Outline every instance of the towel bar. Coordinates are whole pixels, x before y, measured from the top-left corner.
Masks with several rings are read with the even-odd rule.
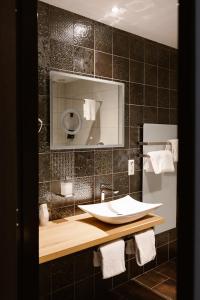
[[[138,142],[139,145],[167,145],[171,143],[167,142],[152,142],[148,141],[150,142]]]

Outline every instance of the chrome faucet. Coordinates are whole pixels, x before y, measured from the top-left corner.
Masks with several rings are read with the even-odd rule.
[[[117,190],[115,190],[108,185],[104,184],[102,184],[100,185],[101,197],[101,202],[104,202],[105,198],[105,193],[108,192],[112,192],[112,194],[116,195],[120,192]]]

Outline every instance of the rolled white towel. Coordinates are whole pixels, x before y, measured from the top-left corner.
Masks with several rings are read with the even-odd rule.
[[[173,172],[175,171],[172,154],[171,151],[167,150],[162,150],[158,151],[154,151],[148,152],[148,154],[150,158],[154,172],[155,174],[159,174],[169,172]]]

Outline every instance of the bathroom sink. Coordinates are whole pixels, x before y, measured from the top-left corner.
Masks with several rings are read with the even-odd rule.
[[[162,205],[162,203],[153,204],[141,202],[134,199],[128,195],[119,199],[107,202],[100,203],[96,204],[84,205],[78,205],[79,208],[85,212],[89,213],[90,214],[94,217],[104,222],[112,224],[121,224],[131,222],[138,219],[143,217],[154,210],[155,209]]]

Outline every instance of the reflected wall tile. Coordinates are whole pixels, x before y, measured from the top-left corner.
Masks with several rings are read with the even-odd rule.
[[[130,105],[130,126],[134,126],[133,127],[137,124],[142,124],[143,122],[143,106]]]
[[[144,106],[144,115],[143,119],[144,123],[157,123],[157,109],[156,107],[152,107]]]
[[[111,55],[104,53],[96,51],[95,52],[95,74],[99,76],[108,77],[112,78],[112,55]]]
[[[158,88],[158,106],[161,107],[165,108],[169,108],[169,90],[167,89],[162,88]]]
[[[81,46],[94,49],[94,21],[90,19],[83,17],[79,15],[74,15],[74,45],[77,46]]]
[[[44,38],[48,38],[49,36],[49,5],[43,2],[39,1],[38,2],[38,34],[39,36],[43,36]]]
[[[76,300],[80,300],[93,299],[94,293],[94,288],[93,279],[94,278],[90,277],[78,282],[75,286],[75,298]]]
[[[162,108],[158,108],[158,123],[163,124],[169,124],[169,113],[170,113],[169,109]]]
[[[90,74],[94,74],[94,51],[92,50],[79,47],[76,47],[74,50],[74,71],[77,72]]]
[[[130,81],[140,83],[144,83],[144,63],[142,62],[131,60],[130,63]]]
[[[167,69],[158,67],[158,86],[160,87],[169,88],[169,70]]]
[[[141,84],[130,83],[130,104],[134,104],[143,105],[144,103],[144,86]]]
[[[170,49],[170,69],[173,70],[177,70],[178,64],[178,51],[173,49]]]
[[[49,95],[49,69],[47,68],[43,68],[45,67],[38,66],[38,94],[41,95]]]
[[[78,281],[87,277],[91,275],[93,275],[94,268],[93,267],[93,252],[91,248],[77,253],[76,252],[75,259],[75,281]]]
[[[143,63],[144,59],[144,39],[142,37],[131,35],[130,42],[130,58],[135,60],[142,61]]]
[[[157,86],[157,67],[152,65],[146,64],[145,65],[145,83],[150,85]]]
[[[145,105],[150,106],[157,106],[157,87],[149,86],[145,85]]]
[[[170,109],[170,123],[173,124],[178,124],[178,114],[177,109]]]
[[[66,206],[57,208],[51,208],[51,215],[50,220],[54,220],[61,219],[67,217],[73,216],[74,214],[74,205],[68,205],[70,206]]]
[[[135,163],[135,169],[136,171],[141,170],[142,166],[142,158],[137,155],[140,153],[140,148],[135,148],[133,149],[129,149],[129,159],[134,159]]]
[[[63,288],[53,293],[52,294],[50,299],[48,300],[66,300],[66,296],[67,296],[67,300],[75,300],[74,295],[74,285],[70,285],[68,286]],[[44,300],[43,298],[42,300]]]
[[[38,118],[40,118],[42,120],[43,124],[49,124],[50,122],[50,113],[49,108],[50,110],[50,105],[49,96],[45,95],[39,95],[38,98]]]
[[[168,255],[168,244],[157,248],[157,264],[159,265],[167,261],[168,261],[169,256]]]
[[[177,91],[173,90],[170,90],[170,108],[177,108],[178,106],[178,96]]]
[[[110,150],[99,150],[94,152],[94,169],[95,175],[106,174],[112,173],[112,151]]]
[[[69,255],[64,257],[51,261],[52,283],[52,287],[53,291],[55,291],[73,283],[74,281],[74,257],[73,255]]]
[[[169,68],[170,52],[168,47],[158,46],[158,66],[164,67],[169,69]]]
[[[116,79],[128,81],[129,79],[129,60],[121,57],[115,56],[113,56],[113,78]]]
[[[118,29],[114,29],[113,32],[113,54],[115,55],[122,56],[128,58],[129,58],[129,37],[128,33]]]
[[[170,89],[177,89],[177,72],[175,71],[170,71]]]
[[[139,127],[130,127],[130,145],[131,149],[133,147],[138,147],[138,143],[140,140],[140,132]]]
[[[101,23],[97,23],[96,21],[95,26],[95,49],[98,50],[109,53],[112,53],[112,27],[106,25]]]
[[[153,65],[157,65],[157,43],[150,41],[152,42],[148,41],[145,41],[145,62]]]
[[[48,202],[48,198],[46,197],[47,195],[50,191],[50,182],[46,182],[42,183],[39,183],[38,188],[39,186],[39,204],[47,203]]]

